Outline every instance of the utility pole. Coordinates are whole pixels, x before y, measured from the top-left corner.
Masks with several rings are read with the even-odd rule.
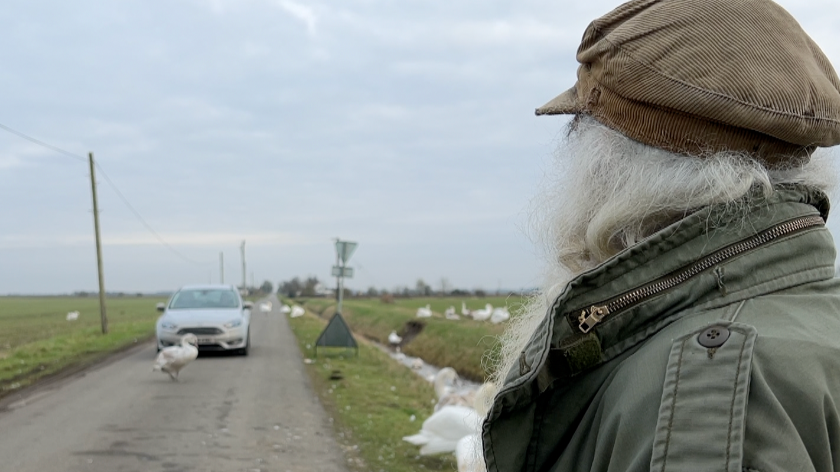
[[[242,289],[247,291],[246,269],[245,250],[245,241],[243,240],[240,247],[241,252],[242,272]]]
[[[103,268],[101,244],[98,205],[93,153],[89,152],[89,161],[92,193],[94,221],[96,249],[97,256],[99,295],[101,322],[101,330],[103,334],[108,334],[108,324],[106,310]]]
[[[224,253],[220,251],[220,283],[224,285]]]

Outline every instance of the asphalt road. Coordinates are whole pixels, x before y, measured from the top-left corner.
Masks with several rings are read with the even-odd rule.
[[[333,437],[329,419],[309,386],[299,352],[285,316],[277,311],[279,304],[274,298],[274,311],[266,314],[254,309],[251,328],[252,344],[250,356],[202,356],[182,370],[179,383],[171,381],[167,375],[150,371],[156,351],[151,343],[117,360],[48,387],[33,389],[0,412],[0,472],[19,472],[216,471],[346,472],[344,455]]]

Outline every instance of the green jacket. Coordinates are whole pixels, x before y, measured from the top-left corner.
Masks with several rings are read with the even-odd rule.
[[[821,192],[788,185],[745,210],[720,207],[697,212],[573,280],[552,306],[502,387],[483,426],[483,442],[488,471],[731,471],[735,472],[840,471],[840,282],[833,278],[835,253],[832,237],[824,225],[829,203]]]

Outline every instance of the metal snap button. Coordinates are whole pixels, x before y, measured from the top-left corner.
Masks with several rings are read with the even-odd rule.
[[[729,329],[723,326],[711,326],[699,334],[698,341],[701,346],[708,348],[715,348],[724,344],[728,339],[730,335]]]

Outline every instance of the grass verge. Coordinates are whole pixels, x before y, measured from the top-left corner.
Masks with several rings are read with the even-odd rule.
[[[419,456],[417,447],[405,442],[401,438],[418,432],[424,420],[431,415],[435,394],[431,384],[403,366],[392,360],[388,355],[357,336],[359,355],[352,351],[319,349],[316,359],[314,344],[327,321],[307,312],[305,316],[289,319],[290,325],[297,338],[303,356],[315,362],[306,366],[314,389],[325,408],[332,417],[338,438],[347,452],[351,469],[357,471],[409,472],[420,470],[452,471],[458,468],[453,455]],[[337,371],[342,378],[331,380]]]
[[[114,352],[150,338],[154,333],[154,324],[159,314],[155,308],[156,303],[166,300],[149,297],[115,297],[106,300],[109,325],[109,333],[102,336],[98,302],[98,298],[56,297],[0,297],[0,398],[42,378],[59,372],[67,368],[94,362]],[[67,321],[65,317],[69,311],[80,311],[79,319],[75,321]]]
[[[401,348],[408,355],[421,358],[432,365],[453,367],[461,376],[477,382],[483,382],[491,372],[498,347],[497,338],[503,332],[505,324],[493,324],[487,321],[476,321],[471,319],[449,320],[444,318],[442,313],[450,306],[455,306],[458,313],[461,308],[462,298],[415,298],[400,300],[387,304],[375,299],[356,299],[346,300],[342,309],[344,318],[355,334],[382,344],[387,344],[387,337],[392,330],[404,336],[407,322],[421,322],[424,326],[420,334]],[[470,309],[483,308],[487,302],[495,306],[505,306],[514,313],[522,302],[521,297],[490,297],[465,301]],[[335,305],[332,300],[322,299],[298,300],[307,308],[327,319],[335,312]],[[416,318],[417,307],[430,305],[434,315],[430,318]]]

